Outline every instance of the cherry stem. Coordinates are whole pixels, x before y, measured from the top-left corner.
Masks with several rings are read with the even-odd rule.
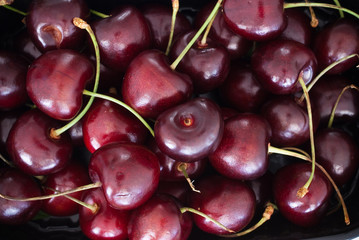
[[[150,125],[144,120],[142,116],[129,106],[123,102],[115,98],[105,95],[97,93],[91,92],[85,89],[83,92],[83,94],[88,96],[95,97],[107,100],[115,103],[123,107],[129,111],[139,119],[145,126],[150,132],[152,136],[154,136],[154,132]]]
[[[96,70],[95,81],[93,89],[93,92],[97,92],[98,87],[99,83],[100,69],[100,58],[99,47],[94,33],[90,26],[90,25],[80,18],[75,17],[73,20],[73,24],[78,27],[82,29],[85,29],[89,34],[91,38],[92,42],[94,46],[96,59]],[[85,107],[83,109],[77,116],[64,126],[60,128],[53,131],[54,136],[59,136],[66,131],[76,124],[87,112],[91,106],[94,100],[94,96],[91,96]]]
[[[12,201],[35,201],[48,199],[60,196],[62,196],[77,192],[83,191],[91,189],[98,188],[102,186],[102,183],[100,182],[95,182],[97,183],[93,183],[82,186],[74,189],[49,195],[43,196],[34,197],[26,198],[19,198],[8,196],[1,194],[0,195],[1,198]]]
[[[324,69],[309,83],[307,87],[308,91],[312,90],[311,89],[320,78],[326,73],[337,65],[351,58],[355,57],[359,58],[359,55],[357,54],[352,54],[337,60],[339,61],[334,62],[329,65]],[[301,97],[298,100],[300,104],[304,99],[304,92]]]
[[[90,9],[90,13],[99,17],[103,18],[107,18],[111,16],[112,15],[108,15],[92,9]]]
[[[319,23],[318,19],[317,19],[314,11],[312,7],[310,5],[309,8],[311,16],[311,23],[310,23],[313,28],[317,27]],[[308,0],[305,0],[306,3],[308,3]]]
[[[175,26],[176,18],[179,8],[179,0],[172,0],[172,15],[171,26],[169,38],[168,44],[166,50],[165,54],[167,57],[169,53],[172,45],[173,38]]]
[[[17,9],[13,7],[8,5],[4,5],[0,4],[0,6],[2,6],[7,9],[19,14],[23,16],[26,16],[27,14],[27,13]]]
[[[314,177],[315,167],[315,153],[314,134],[313,125],[312,110],[309,96],[307,88],[304,81],[302,77],[303,73],[304,72],[301,72],[298,79],[300,84],[301,84],[303,91],[305,95],[306,102],[308,115],[309,123],[310,143],[311,149],[312,167],[312,171],[310,176],[308,180],[303,187],[299,189],[297,195],[301,198],[305,196],[308,191],[308,189]]]
[[[203,35],[202,39],[200,43],[201,47],[203,47],[207,46],[207,38],[209,34],[211,28],[216,17],[218,13],[218,11],[217,11],[214,16],[211,20],[206,29],[206,30]]]
[[[301,2],[297,3],[284,3],[284,9],[299,7],[321,7],[334,9],[341,10],[350,14],[359,19],[359,14],[358,14],[351,10],[343,7],[330,4],[322,3],[308,3]]]
[[[188,164],[186,163],[181,163],[177,166],[177,170],[181,172],[184,176],[190,187],[191,187],[192,191],[199,193],[200,193],[200,191],[196,189],[193,183],[188,175],[187,170]]]
[[[185,55],[190,49],[198,38],[203,32],[210,22],[215,16],[223,0],[218,0],[215,6],[203,25],[201,27],[195,35],[183,50],[181,53],[170,66],[172,70],[175,70],[179,63]]]
[[[210,221],[226,231],[231,232],[229,233],[234,233],[236,232],[226,227],[222,224],[209,216],[195,209],[188,207],[181,207],[180,210],[182,214],[186,212],[191,212],[205,218],[209,221]]]
[[[2,154],[0,154],[0,159],[8,165],[8,166],[13,167],[14,167],[14,164],[9,161],[8,160],[4,158]]]
[[[336,101],[334,105],[333,106],[329,120],[328,124],[328,128],[332,128],[333,123],[334,119],[335,113],[336,110],[340,100],[345,91],[349,89],[354,89],[358,91],[359,91],[359,88],[353,84],[349,85],[343,88]]]
[[[339,189],[334,181],[327,171],[319,163],[315,162],[316,167],[318,167],[324,174],[330,182],[331,184],[335,190],[342,206],[344,218],[346,225],[350,225],[350,220],[346,205],[341,193]],[[284,149],[277,148],[269,145],[268,150],[269,153],[274,153],[289,156],[298,158],[309,162],[314,162],[308,157],[306,156],[309,154],[302,154],[291,151]],[[301,152],[304,151],[294,148],[291,149],[298,150]]]
[[[340,0],[333,0],[336,6],[341,7],[341,5],[339,1]],[[340,17],[343,18],[344,16],[344,12],[341,10],[339,10]]]
[[[271,203],[267,203],[266,206],[266,207],[262,215],[262,217],[256,224],[249,228],[243,231],[232,234],[226,235],[219,235],[220,237],[229,238],[235,237],[239,237],[243,236],[252,232],[258,228],[270,219],[273,214],[276,207],[275,205]]]

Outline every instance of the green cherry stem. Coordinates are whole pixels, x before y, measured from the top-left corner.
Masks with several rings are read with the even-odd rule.
[[[92,9],[90,9],[90,13],[101,18],[107,18],[111,16],[112,15],[108,15]]]
[[[99,83],[100,69],[100,58],[99,47],[94,33],[89,24],[85,22],[85,21],[77,17],[73,19],[73,21],[74,25],[82,29],[85,29],[89,34],[91,38],[93,45],[94,45],[96,61],[96,70],[95,81],[93,89],[93,92],[97,92],[98,87]],[[74,125],[85,115],[91,106],[94,100],[94,96],[91,96],[89,100],[84,108],[77,116],[64,126],[60,128],[55,130],[53,128],[51,131],[51,137],[55,138],[55,139]]]
[[[0,3],[0,6],[2,6],[7,9],[19,14],[23,16],[26,16],[27,14],[27,13],[17,9],[9,5],[1,5]]]
[[[179,0],[172,0],[172,15],[171,26],[169,38],[168,44],[166,50],[165,54],[167,57],[169,53],[172,45],[173,38],[175,26],[176,18],[177,14],[179,10]]]
[[[341,7],[341,5],[339,1],[340,0],[333,0],[336,6]],[[344,13],[343,10],[339,10],[340,17],[343,18],[344,17]]]
[[[140,115],[133,109],[129,106],[123,102],[115,98],[105,95],[97,93],[91,92],[85,89],[83,92],[83,94],[88,96],[95,97],[107,100],[115,103],[123,107],[129,111],[139,119],[145,126],[150,132],[152,136],[154,136],[154,132],[150,125],[145,121],[141,115]]]
[[[210,22],[215,16],[217,12],[220,7],[223,0],[218,0],[215,6],[203,25],[201,27],[195,35],[181,53],[170,66],[172,70],[175,70],[179,63],[185,55],[190,49],[198,38],[203,32],[206,28]]]
[[[205,46],[207,46],[207,38],[209,34],[211,28],[216,17],[218,13],[218,11],[217,11],[213,18],[211,20],[206,29],[206,30],[203,35],[202,39],[200,43],[200,45],[204,47]]]

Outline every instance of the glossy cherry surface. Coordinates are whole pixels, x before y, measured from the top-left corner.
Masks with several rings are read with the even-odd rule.
[[[276,40],[259,46],[254,52],[251,58],[251,62],[252,68],[255,73],[257,78],[266,89],[275,94],[287,94],[297,92],[302,89],[298,79],[300,73],[303,72],[303,81],[307,84],[314,78],[317,68],[317,61],[313,52],[307,47],[301,43],[290,40]]]
[[[190,195],[189,205],[193,208],[198,210],[207,215],[213,218],[228,228],[234,231],[239,231],[247,225],[252,220],[256,206],[255,196],[251,188],[250,188],[243,182],[223,177],[224,176],[209,176],[200,180],[201,181],[196,182],[196,186],[202,193],[191,192]],[[214,234],[228,234],[228,232],[199,215],[193,215],[194,223],[201,229],[206,232]]]
[[[134,240],[155,239],[178,240],[186,240],[191,232],[192,226],[192,217],[187,213],[182,214],[180,210],[181,206],[176,199],[171,196],[162,194],[156,194],[151,199],[131,213],[130,220],[128,226],[128,231],[129,239]]]
[[[159,149],[168,156],[178,161],[187,162],[193,162],[205,158],[216,149],[221,140],[223,133],[223,121],[220,110],[217,104],[211,100],[206,98],[195,98],[185,103],[172,108],[161,114],[157,119],[154,129],[156,142]]]
[[[124,210],[134,209],[149,199],[155,191],[158,185],[160,173],[160,169],[157,156],[152,152],[141,145],[116,143],[106,145],[99,149],[92,155],[89,166],[89,171],[90,177],[93,182],[101,181],[103,191],[110,206],[117,209]]]
[[[281,214],[290,221],[295,224],[300,226],[309,227],[313,226],[319,223],[319,222],[325,214],[329,203],[328,201],[332,192],[332,188],[326,176],[318,169],[316,169],[314,177],[309,188],[309,192],[302,198],[298,198],[296,194],[299,188],[301,188],[307,181],[311,173],[311,164],[307,163],[297,163],[295,164],[291,164],[282,168],[275,174],[273,182],[273,191],[275,200]]]
[[[36,181],[31,177],[23,173],[19,170],[14,168],[0,168],[0,193],[8,196],[18,198],[22,198],[35,197],[42,196],[42,192],[40,187]],[[0,197],[0,222],[4,224],[22,224],[30,220],[37,214],[41,207],[42,203],[41,201],[18,201],[6,200]]]
[[[283,0],[272,0],[274,1],[258,0],[247,1],[243,0],[225,0],[223,3],[223,8],[224,18],[229,27],[236,33],[248,39],[256,41],[262,41],[272,39],[280,35],[287,25],[287,20],[285,15],[283,12]]]
[[[9,134],[7,141],[7,150],[13,161],[21,170],[28,174],[37,176],[50,174],[60,170],[67,164],[70,159],[72,152],[72,146],[71,141],[67,133],[62,134],[59,139],[52,139],[50,136],[50,129],[60,127],[60,123],[52,119],[37,109],[33,109],[26,112],[20,116],[13,126]]]
[[[39,50],[43,52],[56,49],[63,48],[78,49],[84,42],[86,34],[87,32],[75,26],[72,21],[74,17],[85,19],[89,16],[89,10],[84,0],[47,0],[49,1],[40,0],[32,1],[28,10],[28,14],[26,17],[26,24],[29,35]]]
[[[149,50],[141,53],[133,60],[127,70],[123,80],[122,91],[123,100],[142,116],[148,118],[155,118],[162,112],[171,107],[175,106],[188,100],[192,96],[193,88],[192,81],[187,75],[174,71],[170,68],[170,64],[164,54],[158,50]]]
[[[3,156],[7,156],[6,143],[9,133],[12,127],[18,118],[22,115],[25,110],[23,109],[16,109],[16,110],[0,112],[0,152]]]
[[[18,52],[24,56],[30,61],[32,61],[40,56],[41,56],[42,53],[40,51],[35,45],[30,37],[30,36],[26,30],[24,30],[18,35],[16,37],[14,41],[14,47],[16,50]]]
[[[29,97],[37,107],[51,117],[60,120],[68,120],[74,117],[79,111],[82,105],[82,92],[85,87],[86,83],[92,79],[94,75],[94,68],[91,62],[84,56],[72,50],[59,49],[47,52],[33,62],[30,66],[27,74],[26,87]]]

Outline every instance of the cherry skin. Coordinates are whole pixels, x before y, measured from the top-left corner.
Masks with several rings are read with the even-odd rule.
[[[95,205],[96,203],[98,209],[95,213],[85,207],[81,206],[79,212],[79,220],[81,229],[84,234],[91,239],[106,240],[125,240],[128,236],[127,232],[127,228],[129,216],[129,211],[115,209],[109,206],[103,193],[102,189],[93,189],[95,190],[90,190],[85,193],[82,199],[83,202],[90,205]]]
[[[298,198],[296,194],[299,188],[301,188],[307,181],[311,173],[311,164],[307,163],[294,163],[286,166],[282,168],[275,174],[273,182],[273,192],[275,200],[281,214],[287,219],[293,223],[300,226],[309,227],[313,226],[319,223],[319,222],[326,212],[329,203],[328,201],[332,192],[332,188],[329,181],[323,173],[316,169],[314,177],[309,188],[309,192],[302,198]]]
[[[228,53],[225,48],[217,44],[208,37],[205,45],[202,44],[199,39],[186,54],[180,62],[178,66],[178,71],[184,72],[190,76],[193,82],[195,93],[205,93],[214,90],[223,83],[229,72],[230,60]],[[177,38],[172,47],[170,55],[173,61],[180,55],[182,51],[188,44],[196,33],[195,31],[191,31],[177,37]]]
[[[66,166],[66,167],[59,171],[53,174],[47,175],[45,182],[42,184],[45,188],[44,195],[50,195],[55,193],[51,188],[59,192],[63,192],[83,186],[90,183],[87,168],[73,160]],[[46,213],[53,216],[68,216],[73,215],[78,213],[79,209],[79,204],[63,196],[59,196],[61,197],[56,197],[45,200],[43,202],[42,210]],[[74,198],[80,200],[83,194],[82,192],[77,192],[68,195]]]
[[[249,224],[253,217],[255,212],[256,203],[255,196],[251,188],[249,188],[244,182],[226,178],[223,176],[218,175],[216,176],[209,176],[200,180],[196,184],[196,186],[202,193],[190,192],[189,203],[190,207],[194,208],[218,221],[226,227],[234,231],[239,231]],[[199,215],[193,215],[194,221],[197,227],[206,232],[214,234],[228,234],[228,232]]]
[[[79,111],[82,105],[82,92],[85,87],[86,83],[92,79],[94,75],[94,68],[91,62],[84,56],[72,50],[67,50],[61,49],[47,52],[33,62],[30,66],[27,74],[26,87],[29,97],[37,107],[51,117],[60,120],[68,120],[74,117]]]
[[[5,51],[0,51],[0,109],[11,109],[16,108],[23,105],[28,99],[26,91],[26,77],[28,64],[26,60],[20,55],[11,52]]]
[[[223,8],[224,18],[229,27],[236,33],[248,39],[256,41],[263,41],[272,39],[280,35],[287,25],[287,20],[285,15],[283,12],[283,0],[276,0],[272,1],[258,0],[249,1],[239,0],[225,0],[223,3]]]
[[[40,0],[36,0],[31,2],[26,19],[26,24],[30,37],[34,43],[41,52],[62,48],[71,49],[79,49],[83,44],[87,33],[74,25],[72,21],[74,17],[85,19],[89,16],[89,10],[84,0],[52,0],[48,1]]]
[[[271,172],[267,171],[264,175],[256,179],[249,181],[246,182],[254,192],[256,199],[256,206],[259,208],[264,208],[267,202],[272,200],[272,189],[273,175]]]
[[[180,211],[181,206],[177,200],[171,196],[163,194],[156,194],[143,205],[138,208],[131,213],[130,220],[128,226],[128,231],[129,239],[134,240],[155,239],[178,240],[187,240],[193,226],[191,216],[187,213],[182,214]]]
[[[23,171],[28,174],[36,176],[50,174],[60,170],[67,165],[72,153],[72,146],[70,138],[66,132],[61,135],[59,139],[54,139],[50,137],[50,129],[58,127],[62,124],[47,116],[37,109],[33,109],[26,112],[20,116],[11,129],[7,141],[7,149],[10,156],[14,163]]]
[[[302,77],[305,84],[308,84],[312,79],[316,73],[317,67],[317,61],[313,52],[307,47],[301,43],[290,40],[277,40],[269,42],[258,47],[254,52],[251,58],[251,62],[252,68],[255,73],[257,78],[267,90],[275,94],[288,94],[300,91],[302,88],[298,81],[299,73],[303,73]]]
[[[146,118],[157,118],[158,115],[169,108],[170,108],[186,101],[192,96],[193,88],[191,79],[186,75],[172,70],[166,56],[158,50],[147,50],[138,55],[131,63],[126,72],[123,80],[122,91],[123,100],[142,116]]]
[[[25,30],[26,31],[22,31],[14,40],[14,49],[21,54],[27,58],[30,62],[37,58],[41,56],[42,54],[38,48],[35,45],[29,35],[27,31]]]
[[[339,186],[343,185],[353,178],[359,165],[359,153],[357,145],[352,137],[347,133],[342,130],[338,129],[330,128],[326,128],[318,132],[315,136],[315,144],[316,156],[317,162],[323,166],[327,171],[333,179],[335,183]]]
[[[264,175],[268,167],[268,146],[270,135],[270,129],[269,125],[264,118],[255,114],[243,113],[225,120],[223,137],[218,147],[209,157],[211,165],[221,174],[228,177],[243,180],[252,180]]]
[[[7,196],[18,198],[22,198],[35,197],[42,196],[42,192],[40,187],[36,181],[30,176],[25,174],[19,170],[14,168],[0,168],[0,193]],[[4,224],[22,224],[30,220],[38,213],[41,208],[42,202],[40,201],[20,201],[6,200],[0,197],[0,222]]]
[[[211,100],[206,98],[195,98],[185,103],[167,110],[158,117],[154,129],[156,142],[159,149],[165,154],[178,161],[185,162],[194,162],[205,158],[216,149],[223,135],[223,120],[218,105]]]
[[[93,182],[101,182],[103,191],[107,201],[111,207],[121,210],[130,210],[139,206],[148,200],[153,194],[158,186],[160,173],[160,168],[157,156],[152,152],[146,148],[140,145],[120,143],[111,143],[100,148],[92,155],[89,166],[89,173],[90,177]]]
[[[109,17],[96,21],[91,25],[98,41],[102,63],[111,68],[124,73],[131,61],[141,52],[149,48],[151,44],[151,33],[144,17],[140,11],[133,6],[125,5],[114,10]]]
[[[126,109],[114,103],[101,99],[95,101],[86,115],[83,121],[82,130],[83,128],[83,137],[85,145],[90,152],[92,153],[103,145],[114,142],[130,142],[140,144],[144,144],[149,134],[147,128],[131,113]]]
[[[156,191],[156,193],[160,194],[164,194],[172,196],[179,200],[180,202],[184,204],[187,203],[189,191],[191,191],[191,190],[188,185],[188,183],[184,181],[180,182],[176,182],[174,185],[173,181],[169,181],[161,180]]]

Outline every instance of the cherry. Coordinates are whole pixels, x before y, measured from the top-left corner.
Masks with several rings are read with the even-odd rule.
[[[155,118],[162,112],[169,108],[184,102],[191,97],[193,90],[192,81],[187,75],[176,72],[172,70],[166,56],[158,50],[147,50],[138,55],[131,63],[126,72],[123,80],[122,89],[122,94],[124,102],[130,106],[143,117],[148,118]]]
[[[205,158],[216,149],[221,140],[223,132],[223,121],[219,107],[212,100],[205,98],[195,98],[185,103],[169,109],[161,114],[157,119],[154,129],[156,142],[159,149],[165,154],[178,161],[185,162],[194,162]]]
[[[73,160],[61,170],[55,173],[48,175],[43,185],[45,190],[43,195],[50,195],[57,192],[62,192],[70,190],[90,183],[87,168]],[[79,204],[63,196],[58,197],[54,197],[43,201],[42,210],[48,214],[54,216],[68,216],[73,215],[78,213],[79,208]],[[83,192],[78,192],[67,195],[80,200],[82,196]]]
[[[82,199],[85,203],[97,206],[97,211],[93,212],[87,208],[83,207],[80,207],[79,214],[79,220],[81,229],[84,234],[91,239],[105,240],[123,240],[127,239],[127,228],[129,216],[129,212],[124,210],[118,210],[113,208],[109,206],[104,195],[103,191],[100,189],[95,189],[89,191],[85,193]]]
[[[24,113],[24,109],[14,109],[16,110],[0,112],[0,153],[4,155],[5,156],[7,156],[6,143],[9,133],[12,127],[18,118]]]
[[[101,182],[103,191],[107,201],[111,207],[122,210],[128,210],[136,208],[148,200],[153,194],[158,186],[160,171],[158,159],[156,155],[146,148],[140,145],[120,143],[111,143],[100,148],[92,155],[89,166],[89,171],[90,177],[93,182]]]
[[[225,120],[223,137],[218,147],[209,157],[211,165],[220,173],[227,177],[244,180],[248,180],[255,179],[265,174],[268,166],[268,146],[270,135],[270,129],[269,125],[264,118],[258,115],[247,113],[243,113]]]
[[[306,85],[310,82],[316,73],[317,65],[317,61],[313,52],[307,47],[301,43],[290,40],[276,40],[259,46],[254,52],[251,59],[252,68],[255,73],[257,78],[266,89],[275,94],[285,94],[294,93],[302,90],[302,88],[298,81],[299,75],[302,71],[303,75],[302,77]]]
[[[74,17],[79,17],[85,20],[89,15],[89,10],[84,0],[51,0],[47,1],[41,0],[35,0],[31,2],[26,19],[26,25],[29,34],[34,43],[41,52],[62,48],[77,49],[82,46],[85,39],[85,32],[73,25],[72,21]]]
[[[74,146],[84,146],[83,134],[82,127],[83,122],[83,118],[82,117],[79,121],[68,130],[68,134],[70,135],[71,141]]]
[[[205,43],[202,43],[199,39],[186,54],[180,62],[178,66],[178,71],[184,72],[190,76],[193,82],[195,93],[205,93],[215,89],[223,83],[229,72],[230,60],[228,53],[225,48],[217,44],[209,38],[207,38]],[[197,32],[191,31],[177,37],[177,39],[174,43],[171,50],[170,55],[173,61],[178,57]]]
[[[319,170],[315,170],[315,174],[312,182],[309,188],[309,192],[305,196],[301,198],[297,196],[298,188],[302,187],[311,173],[311,164],[305,163],[294,163],[286,166],[282,168],[275,174],[273,182],[273,192],[275,200],[280,212],[286,219],[299,226],[310,227],[318,224],[326,212],[329,203],[328,201],[332,192],[332,188],[326,176]]]
[[[7,51],[0,51],[0,109],[12,109],[23,105],[28,99],[26,91],[26,76],[28,64],[26,60],[20,55]]]
[[[7,141],[7,150],[13,161],[21,170],[28,174],[36,176],[50,174],[60,170],[68,163],[72,153],[72,147],[70,137],[65,133],[58,139],[54,139],[50,137],[50,130],[55,127],[59,127],[60,123],[52,119],[41,112],[37,108],[26,112],[20,116],[11,129]]]
[[[179,203],[176,199],[168,195],[162,194],[156,194],[144,204],[132,212],[128,226],[128,231],[129,239],[133,240],[144,239],[155,239],[178,240],[184,240],[188,238],[192,228],[192,221],[191,216],[187,213],[182,214],[180,210],[181,205]]]
[[[235,116],[239,114],[239,112],[232,108],[226,107],[221,107],[221,112],[223,120],[225,121],[229,118]]]
[[[110,17],[98,20],[91,24],[98,42],[101,56],[101,62],[109,67],[121,72],[125,72],[131,61],[141,52],[149,48],[151,44],[151,33],[143,15],[138,9],[133,6],[128,5],[124,5],[112,12]]]
[[[68,120],[74,117],[79,111],[82,105],[82,92],[86,84],[94,75],[94,68],[91,62],[84,56],[72,50],[67,50],[61,49],[47,52],[33,62],[30,66],[27,75],[26,89],[30,98],[39,109],[55,119],[64,120]]]
[[[240,0],[225,0],[223,3],[223,12],[225,21],[232,30],[238,34],[248,39],[256,41],[262,41],[272,39],[280,35],[287,25],[287,20],[285,15],[283,12],[283,0],[275,0],[271,1],[259,0],[246,1]]]
[[[92,153],[103,145],[114,142],[130,142],[140,144],[144,144],[148,135],[148,131],[142,123],[132,114],[127,110],[120,106],[111,102],[100,99],[95,101],[83,120],[83,126],[82,124],[84,142],[88,150]]]
[[[196,209],[214,219],[233,231],[239,231],[245,227],[252,219],[254,215],[256,204],[255,196],[251,188],[248,187],[245,183],[235,180],[229,179],[218,175],[216,176],[209,176],[200,180],[196,184],[201,193],[191,192],[190,195],[189,204],[192,208]],[[228,232],[199,215],[194,215],[193,218],[196,225],[203,231],[214,234],[228,234]]]
[[[9,196],[19,198],[36,197],[42,195],[41,189],[37,182],[31,177],[14,168],[0,168],[0,193]],[[41,208],[42,202],[40,201],[18,201],[6,200],[0,197],[0,222],[4,224],[22,224],[28,221],[34,217],[38,213]]]
[[[14,40],[14,50],[15,50],[24,56],[30,61],[32,61],[37,58],[42,54],[38,48],[34,44],[26,30],[24,30],[19,35],[18,34]]]
[[[247,183],[253,191],[255,195],[256,199],[256,206],[259,208],[263,208],[266,204],[268,202],[272,199],[272,190],[273,174],[269,171],[267,171],[264,175],[258,178],[253,180],[247,181]]]
[[[176,182],[174,185],[173,181],[169,181],[161,180],[156,191],[156,193],[161,194],[171,195],[172,196],[179,200],[182,203],[186,203],[188,199],[188,194],[190,189],[188,187],[188,183],[184,182]]]

